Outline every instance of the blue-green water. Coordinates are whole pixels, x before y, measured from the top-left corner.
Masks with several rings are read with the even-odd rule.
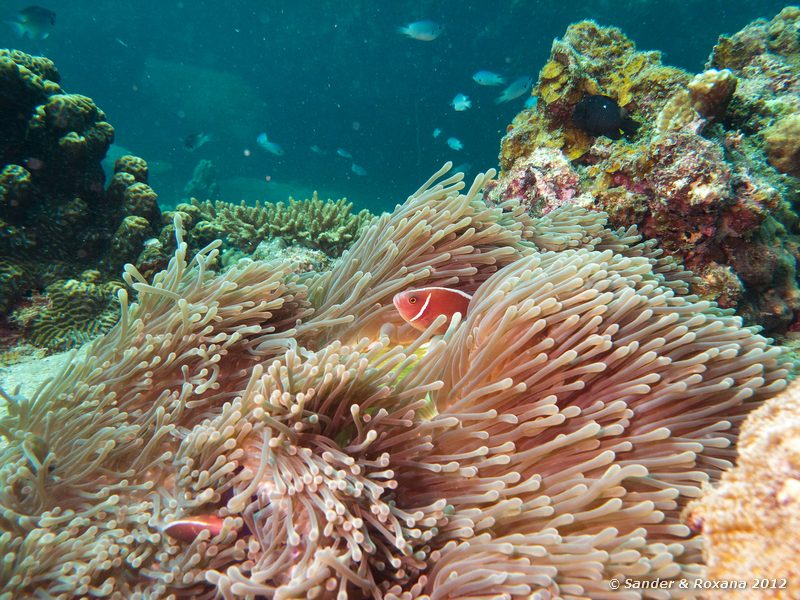
[[[493,70],[511,79],[524,74],[535,78],[548,55],[553,38],[561,36],[569,23],[588,18],[619,27],[642,49],[662,50],[666,63],[699,72],[720,33],[734,33],[756,17],[775,15],[785,3],[773,1],[657,1],[635,0],[586,2],[517,1],[513,2],[398,1],[344,2],[321,1],[279,2],[158,2],[151,0],[99,2],[74,0],[43,3],[58,15],[51,37],[38,41],[17,38],[9,26],[3,29],[1,45],[52,58],[61,72],[64,89],[92,97],[116,129],[116,143],[149,160],[152,182],[164,206],[175,205],[200,158],[215,162],[224,200],[283,199],[288,188],[302,196],[313,187],[328,195],[346,195],[360,206],[382,211],[402,199],[446,159],[480,170],[496,165],[500,137],[527,97],[498,105],[493,102],[502,88],[480,87],[470,77],[479,69]],[[396,27],[425,18],[441,24],[445,31],[434,41],[417,41],[396,33]],[[259,148],[255,138],[263,132],[285,149],[280,157]],[[185,150],[184,137],[207,132],[212,140],[193,152]],[[449,103],[460,92],[472,98],[472,109],[457,113]],[[6,19],[28,4],[14,1],[1,6]],[[465,146],[456,153],[444,141],[453,135]],[[353,161],[337,156],[337,147],[351,152]],[[368,172],[361,177],[351,170],[352,161]],[[324,156],[310,151],[312,144],[325,150]],[[431,134],[436,127],[444,132],[436,139]]]

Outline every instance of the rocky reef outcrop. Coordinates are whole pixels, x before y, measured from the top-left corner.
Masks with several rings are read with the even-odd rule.
[[[646,237],[656,239],[667,253],[679,259],[698,276],[693,291],[725,308],[735,308],[749,323],[761,325],[771,334],[783,334],[798,327],[800,291],[797,284],[798,220],[792,206],[800,200],[798,180],[798,67],[797,30],[800,10],[789,7],[771,20],[759,20],[734,35],[721,37],[704,72],[696,75],[663,64],[659,52],[640,52],[620,30],[585,21],[570,26],[562,39],[556,40],[534,90],[537,105],[520,113],[509,127],[500,151],[501,176],[485,194],[495,204],[512,197],[522,198],[533,215],[543,215],[568,202],[608,212],[611,224],[621,228],[636,225]],[[641,126],[632,136],[618,140],[588,134],[572,119],[576,105],[588,95],[606,95]]]
[[[65,92],[59,83],[61,77],[52,61],[17,51],[0,50],[0,233],[0,320],[13,315],[14,309],[29,310],[38,303],[30,299],[51,289],[66,289],[69,281],[80,281],[83,273],[97,271],[100,283],[119,278],[122,265],[126,262],[136,263],[146,240],[158,231],[162,222],[156,194],[147,184],[147,164],[141,159],[127,155],[117,161],[114,176],[107,187],[101,163],[114,137],[114,131],[103,113],[89,97]],[[15,322],[28,321],[26,315],[17,315]]]

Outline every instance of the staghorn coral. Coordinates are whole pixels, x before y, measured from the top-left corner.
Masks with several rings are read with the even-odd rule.
[[[179,204],[175,210],[183,215],[188,228],[187,239],[191,248],[199,248],[217,238],[223,239],[226,249],[234,249],[252,255],[259,243],[269,238],[279,238],[288,243],[293,243],[320,250],[332,256],[339,256],[352,242],[373,215],[365,209],[356,214],[351,214],[352,204],[345,199],[321,201],[315,191],[311,199],[300,201],[290,198],[287,204],[280,202],[276,204],[257,202],[255,206],[248,206],[243,202],[239,205],[221,201],[203,202],[193,199],[191,203]],[[166,246],[174,234],[172,228],[168,226],[161,231],[161,240]]]
[[[724,474],[720,483],[688,507],[685,519],[706,538],[704,549],[710,579],[733,580],[776,579],[775,587],[768,586],[758,595],[762,597],[796,598],[800,592],[800,571],[797,560],[800,549],[800,514],[798,507],[800,500],[800,448],[797,443],[800,438],[800,384],[796,383],[751,414],[743,425],[739,440],[737,466]],[[750,597],[745,594],[711,592],[709,598]]]
[[[800,314],[800,289],[796,277],[800,246],[798,219],[791,206],[800,199],[800,188],[774,168],[791,173],[798,151],[791,121],[799,108],[796,84],[780,87],[754,54],[745,67],[713,54],[707,70],[693,78],[687,73],[661,64],[658,53],[640,52],[618,29],[601,27],[591,21],[570,25],[563,39],[554,41],[550,59],[540,73],[537,105],[518,114],[502,141],[500,179],[487,189],[486,199],[496,204],[510,198],[520,198],[536,217],[568,202],[605,211],[614,227],[636,226],[699,276],[694,291],[729,308],[735,308],[750,322],[780,336],[794,326]],[[643,125],[632,139],[616,141],[579,132],[569,118],[577,102],[586,94],[602,93],[616,98]],[[771,47],[765,40],[754,46],[776,53],[775,59],[789,65],[797,56],[785,32],[796,28],[799,13],[786,9],[769,24],[761,19],[732,38],[753,40],[772,35],[776,41]],[[770,129],[743,122],[742,104],[768,118],[755,97],[764,103],[794,109]]]
[[[269,230],[271,237],[280,237],[286,241],[320,249],[334,255],[339,255],[351,244],[362,227],[366,225],[372,217],[371,213],[365,209],[356,214],[351,214],[352,204],[345,199],[321,201],[315,192],[311,198],[300,202],[290,197],[287,204],[280,202],[268,208]]]
[[[635,234],[635,229],[607,230],[604,215],[567,205],[535,220],[515,201],[490,209],[477,196],[491,174],[479,176],[465,194],[460,174],[436,183],[444,168],[397,209],[374,220],[328,273],[297,275],[288,263],[241,261],[223,273],[212,272],[219,241],[204,248],[187,264],[180,213],[174,219],[179,246],[167,269],[148,282],[130,265],[125,278],[140,295],[134,305],[120,289],[121,320],[31,399],[6,394],[8,414],[0,423],[9,445],[0,449],[1,598],[32,594],[66,597],[89,594],[133,598],[340,598],[591,597],[606,596],[609,577],[669,578],[701,574],[699,541],[677,518],[686,501],[730,464],[738,425],[750,408],[785,385],[781,351],[725,312],[685,294],[689,275]],[[410,286],[445,284],[476,292],[467,315],[440,337],[431,336],[444,317],[418,336],[390,308],[393,294]],[[163,527],[181,517],[215,516],[220,526],[181,543],[164,533]]]

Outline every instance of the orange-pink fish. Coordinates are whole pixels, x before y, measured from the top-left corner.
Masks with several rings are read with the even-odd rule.
[[[169,522],[163,529],[164,533],[177,540],[185,542],[190,542],[195,539],[200,532],[207,530],[211,532],[211,537],[218,535],[222,530],[223,519],[215,515],[199,515],[197,516],[192,516]]]
[[[448,321],[436,330],[435,334],[441,334],[445,332],[448,326],[450,318],[457,312],[465,316],[471,299],[470,295],[460,290],[442,287],[428,287],[403,291],[394,296],[393,303],[404,320],[415,328],[421,331],[425,331],[437,317],[443,314],[448,317]]]

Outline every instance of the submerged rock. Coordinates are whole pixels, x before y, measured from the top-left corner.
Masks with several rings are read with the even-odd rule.
[[[800,290],[796,277],[800,243],[798,219],[791,206],[800,200],[798,180],[784,174],[798,174],[800,127],[797,65],[799,56],[796,40],[786,32],[797,31],[800,11],[788,8],[771,21],[759,20],[734,36],[721,38],[705,71],[697,75],[662,64],[660,53],[639,51],[621,31],[586,21],[569,26],[563,38],[555,40],[534,92],[539,102],[516,117],[503,140],[500,156],[501,176],[486,192],[486,199],[497,204],[511,197],[522,198],[533,215],[542,215],[567,202],[608,212],[612,225],[627,228],[635,224],[647,237],[657,239],[668,254],[679,259],[699,277],[693,291],[725,308],[735,308],[750,323],[764,326],[771,334],[783,334],[797,325],[800,314]],[[589,128],[585,118],[587,98],[607,98],[613,118]],[[619,135],[623,108],[641,126],[634,137]],[[543,153],[548,153],[547,164],[561,166],[544,174]]]

